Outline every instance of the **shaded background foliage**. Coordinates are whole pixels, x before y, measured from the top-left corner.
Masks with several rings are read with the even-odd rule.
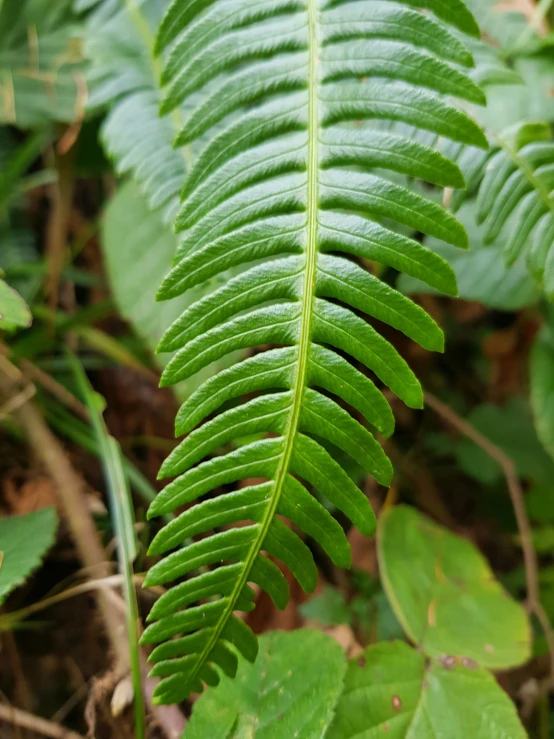
[[[3,2],[0,6],[0,287],[2,346],[0,469],[0,549],[7,558],[15,528],[9,516],[28,516],[30,528],[15,571],[0,566],[0,685],[4,703],[83,733],[90,727],[97,737],[140,735],[129,697],[128,666],[110,658],[110,637],[96,591],[79,590],[86,578],[70,532],[60,501],[59,486],[45,462],[29,452],[28,427],[18,413],[30,398],[76,474],[84,508],[113,564],[96,578],[105,579],[117,572],[114,535],[136,546],[135,573],[143,573],[156,561],[144,554],[156,530],[144,517],[161,461],[172,448],[176,395],[156,388],[161,368],[154,349],[164,329],[200,291],[179,303],[155,304],[157,284],[170,269],[176,241],[171,228],[183,175],[198,150],[173,151],[172,142],[186,109],[158,118],[160,68],[149,54],[164,3],[100,0]],[[429,404],[421,413],[393,400],[398,431],[385,445],[395,467],[395,480],[388,493],[345,458],[349,475],[360,484],[389,527],[397,514],[408,532],[429,527],[423,544],[401,534],[392,550],[400,582],[392,582],[382,529],[378,544],[346,527],[353,554],[353,570],[342,572],[312,543],[320,575],[320,590],[310,601],[291,580],[292,600],[283,612],[276,612],[264,593],[247,621],[257,634],[308,627],[311,631],[263,636],[261,657],[299,671],[316,652],[329,662],[312,668],[333,676],[317,709],[330,738],[386,723],[402,733],[404,717],[417,715],[422,681],[431,681],[430,706],[439,706],[466,686],[498,711],[510,737],[526,735],[488,668],[513,701],[529,736],[554,737],[554,715],[548,690],[552,659],[543,624],[531,613],[531,635],[519,605],[528,599],[529,575],[522,545],[538,557],[537,594],[548,620],[554,620],[554,338],[554,314],[549,303],[553,273],[547,220],[553,213],[534,177],[523,188],[528,210],[511,213],[490,240],[490,207],[481,201],[492,191],[481,187],[489,158],[499,149],[508,156],[533,140],[552,143],[554,52],[546,4],[506,3],[468,1],[483,30],[482,42],[475,42],[476,78],[487,90],[488,108],[470,110],[485,128],[493,149],[487,156],[466,148],[455,153],[469,185],[466,196],[431,191],[416,180],[403,183],[455,208],[470,237],[471,251],[462,253],[428,238],[426,244],[450,262],[457,275],[461,301],[445,297],[389,270],[378,275],[421,302],[446,332],[447,353],[433,356],[391,332],[384,331],[421,378],[424,387],[509,459],[531,523],[530,537],[518,525],[507,490],[506,470],[492,454]],[[185,736],[228,735],[248,728],[254,717],[271,724],[284,720],[280,736],[292,736],[286,704],[261,704],[252,693],[263,688],[258,664],[240,667],[237,682],[225,681],[199,701]],[[421,646],[420,625],[436,618],[437,597],[409,608],[402,604],[420,578],[439,587],[444,583],[423,565],[444,536],[468,571],[453,574],[468,586],[452,596],[461,614],[467,606],[475,619],[462,647],[451,641],[471,619],[455,620],[444,641],[425,649],[430,665],[402,639]],[[95,390],[106,398],[106,425],[122,446],[123,458],[105,473],[108,433],[89,424],[96,400],[86,407],[67,346],[87,370]],[[519,253],[510,265],[504,257],[509,238],[533,211],[528,233],[545,223],[533,263]],[[188,701],[177,715],[148,708],[147,733],[153,737],[181,731],[193,705]],[[120,469],[130,479],[134,534],[124,524],[126,504],[107,495]],[[375,697],[371,669],[390,671],[391,684],[409,673],[411,686]],[[37,735],[0,713],[1,730],[8,737]],[[464,719],[464,706],[451,708],[466,736],[482,737]],[[143,591],[137,598],[144,617],[158,593]],[[496,578],[493,594],[480,592],[492,576],[476,549],[485,555]],[[540,162],[548,188],[554,155]],[[414,514],[414,507],[444,528],[440,531]],[[201,377],[176,390],[187,398]],[[306,718],[304,735],[318,737]],[[283,683],[283,696],[299,689]],[[443,658],[463,654],[454,665]],[[509,174],[519,177],[517,160]]]

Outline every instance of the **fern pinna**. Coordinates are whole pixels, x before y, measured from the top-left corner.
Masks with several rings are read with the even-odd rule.
[[[175,702],[219,680],[218,668],[232,675],[237,667],[236,649],[251,661],[256,656],[256,638],[235,612],[252,609],[253,582],[267,592],[279,608],[289,601],[287,582],[272,557],[287,565],[305,590],[314,590],[318,574],[309,547],[281,517],[317,541],[338,566],[348,567],[351,557],[347,538],[320,498],[344,513],[364,534],[372,535],[376,521],[367,499],[328,450],[336,447],[350,455],[381,484],[391,483],[392,466],[368,427],[388,436],[393,430],[393,415],[380,389],[349,360],[365,367],[412,408],[422,406],[422,392],[416,377],[395,349],[363,318],[364,314],[398,329],[430,351],[443,349],[442,332],[424,311],[359,265],[367,259],[415,276],[452,295],[456,290],[454,274],[444,261],[389,224],[396,222],[402,231],[429,234],[466,248],[466,232],[450,213],[393,180],[399,175],[422,178],[435,185],[458,187],[464,183],[458,168],[438,152],[375,125],[376,120],[398,121],[465,144],[486,146],[484,135],[474,122],[446,100],[449,95],[482,104],[484,95],[462,70],[473,62],[455,30],[478,35],[477,26],[461,0],[354,0],[174,0],[161,24],[157,52],[169,47],[163,80],[168,86],[163,113],[187,103],[191,111],[178,138],[178,146],[203,138],[206,143],[185,182],[176,226],[183,236],[174,268],[161,287],[160,299],[169,299],[233,267],[235,276],[186,310],[162,338],[161,351],[177,351],[162,377],[164,386],[176,383],[232,351],[271,345],[210,378],[184,404],[177,415],[177,434],[187,436],[164,463],[160,476],[177,476],[151,504],[150,518],[197,502],[161,529],[150,547],[153,554],[169,554],[149,570],[146,585],[173,585],[153,607],[143,642],[155,644],[153,674],[163,677],[155,692],[159,703]],[[258,439],[240,446],[232,442],[257,435]],[[220,494],[222,487],[237,483],[237,491]]]
[[[467,194],[472,194],[477,188],[476,215],[478,222],[484,224],[486,243],[492,243],[502,234],[506,235],[504,250],[507,263],[511,265],[523,256],[532,275],[542,286],[547,297],[554,300],[554,143],[550,126],[543,123],[520,123],[494,136],[491,151],[485,152],[472,148],[462,148],[458,155],[458,162],[465,175],[468,188],[466,193],[459,193],[453,205],[458,206]]]

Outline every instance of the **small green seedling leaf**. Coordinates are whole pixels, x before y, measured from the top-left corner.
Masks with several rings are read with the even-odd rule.
[[[240,658],[236,680],[224,676],[219,686],[206,692],[194,707],[192,718],[183,739],[226,739],[230,735],[234,737],[256,736],[260,739],[322,739],[331,721],[334,708],[342,691],[346,662],[342,649],[334,640],[319,631],[311,630],[301,630],[287,633],[273,632],[259,639],[259,652],[255,663],[251,664]]]
[[[354,737],[397,739],[508,739],[525,739],[526,735],[514,706],[490,673],[468,659],[460,661],[450,655],[427,663],[423,655],[402,642],[380,644],[368,648],[362,656],[350,662],[345,680],[345,687],[336,710],[336,716],[325,739],[347,739]]]
[[[1,278],[0,281],[0,330],[11,331],[30,326],[32,321],[31,311],[21,296]]]
[[[307,619],[314,621],[323,626],[333,626],[350,623],[352,616],[344,597],[340,591],[330,586],[325,586],[320,593],[316,595],[300,607],[301,614]]]
[[[429,657],[451,655],[460,660],[468,659],[490,669],[500,669],[522,664],[530,656],[530,628],[524,609],[510,597],[496,580],[486,561],[472,544],[437,525],[410,507],[400,506],[387,511],[381,518],[378,535],[378,551],[384,588],[395,612],[410,639]]]
[[[0,605],[4,602],[9,593],[24,582],[41,563],[46,553],[53,544],[58,524],[58,517],[54,508],[45,508],[22,516],[16,516],[0,519]]]

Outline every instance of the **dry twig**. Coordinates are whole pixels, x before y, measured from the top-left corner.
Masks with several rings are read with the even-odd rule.
[[[431,408],[450,425],[473,442],[489,455],[501,468],[505,477],[515,515],[521,541],[526,579],[527,599],[527,609],[530,614],[534,614],[538,620],[544,633],[548,645],[550,660],[550,672],[549,687],[554,688],[554,633],[547,614],[541,601],[540,595],[537,558],[532,539],[532,531],[524,501],[524,494],[514,462],[503,450],[482,434],[447,405],[442,402],[431,393],[425,392],[425,404]]]
[[[58,180],[51,185],[51,215],[47,226],[46,237],[46,250],[48,261],[48,273],[46,283],[46,289],[48,296],[48,305],[54,311],[58,305],[60,283],[65,261],[67,248],[67,237],[69,226],[74,187],[74,150],[70,151],[64,155],[55,154],[55,161],[58,172]]]
[[[19,422],[34,453],[45,467],[56,486],[60,501],[79,556],[85,568],[99,580],[76,586],[72,594],[94,589],[115,659],[115,672],[123,673],[128,667],[129,658],[125,636],[125,605],[120,596],[108,589],[121,576],[110,577],[109,566],[89,509],[82,494],[83,480],[73,467],[59,442],[49,429],[40,412],[33,403],[28,400],[14,411],[14,418]],[[158,680],[145,681],[146,697],[153,717],[168,739],[175,739],[183,733],[186,722],[184,717],[177,707],[155,707],[152,702],[152,692]],[[0,397],[4,396],[8,402],[21,393],[22,374],[0,350]],[[68,739],[83,739],[74,733],[50,734],[43,731],[45,736]],[[66,598],[68,594],[62,593],[49,599],[49,603]],[[58,726],[48,721],[49,726]]]
[[[10,706],[0,705],[0,721],[6,722],[18,727],[28,729],[36,733],[52,739],[85,739],[82,735],[69,730],[58,724]]]
[[[23,429],[26,437],[35,455],[42,463],[53,481],[77,551],[83,564],[94,571],[97,577],[107,577],[110,573],[103,548],[84,496],[82,495],[83,481],[73,467],[59,442],[49,429],[40,412],[33,403],[28,401],[18,407],[13,414]],[[97,601],[118,668],[126,667],[128,660],[124,635],[124,623],[120,614],[105,591],[98,591]],[[4,356],[0,354],[0,393],[8,402],[21,393],[20,383],[22,376],[18,369]]]
[[[83,420],[88,422],[90,419],[88,411],[85,405],[74,396],[65,386],[60,383],[51,375],[47,373],[26,359],[21,359],[19,363],[25,375],[30,379],[39,384],[54,397],[71,410],[79,417]]]

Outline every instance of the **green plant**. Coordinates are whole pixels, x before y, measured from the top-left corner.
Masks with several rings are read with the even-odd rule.
[[[484,240],[487,245],[503,236],[504,242],[504,254],[508,265],[512,265],[523,257],[532,276],[537,280],[547,297],[552,298],[554,294],[554,148],[550,126],[544,123],[523,122],[494,136],[494,145],[490,153],[485,156],[475,151],[471,159],[470,187],[478,184],[478,192],[475,204],[475,216],[478,222],[484,224]]]
[[[159,65],[152,59],[153,31],[159,21],[161,4],[150,0],[139,4],[132,0],[98,3],[87,19],[86,52],[92,63],[88,69],[87,79],[90,89],[89,110],[96,111],[104,108],[108,111],[101,130],[102,141],[109,156],[113,159],[117,172],[132,175],[147,200],[150,210],[160,209],[164,222],[172,222],[178,207],[178,195],[186,170],[185,157],[174,151],[172,143],[177,131],[176,118],[160,118],[158,112],[161,99],[159,84]]]
[[[120,446],[114,437],[109,434],[102,415],[105,405],[105,400],[94,392],[81,365],[76,358],[71,357],[75,378],[90,415],[91,423],[100,451],[104,472],[108,485],[111,513],[117,542],[119,567],[123,578],[125,599],[127,611],[126,634],[129,646],[130,665],[134,695],[136,739],[145,739],[145,718],[142,679],[139,649],[139,611],[133,577],[133,566],[138,554],[138,547],[129,481],[124,465],[124,461]]]
[[[0,519],[0,606],[10,592],[25,581],[34,570],[38,568],[47,552],[53,545],[58,525],[58,518],[54,508],[44,508],[26,515],[10,517]]]
[[[32,318],[29,308],[21,296],[3,280],[0,277],[0,329],[10,331],[20,328],[27,327],[31,324]]]
[[[345,739],[361,735],[419,739],[443,736],[453,739],[502,739],[522,739],[526,736],[512,704],[485,667],[503,668],[523,663],[529,656],[529,625],[522,607],[510,599],[494,578],[486,561],[468,541],[461,539],[404,505],[385,512],[378,523],[379,558],[390,603],[416,649],[401,641],[386,641],[369,647],[349,662],[345,675],[346,657],[334,641],[319,632],[309,631],[263,636],[254,666],[241,660],[237,681],[224,678],[218,688],[207,692],[196,704],[184,739],[225,739],[250,734],[287,739],[292,735],[307,739]]]
[[[81,50],[80,33],[76,17],[71,8],[71,0],[59,0],[54,4],[46,0],[4,0],[0,5],[0,122],[14,124],[21,128],[27,128],[59,121],[72,121],[83,117],[86,92],[83,77],[84,58]]]
[[[389,484],[393,468],[367,425],[388,436],[394,423],[387,401],[371,379],[343,357],[343,353],[358,361],[411,407],[422,407],[422,392],[416,377],[397,351],[358,312],[398,329],[427,349],[442,350],[442,332],[423,310],[358,265],[356,259],[368,259],[414,276],[452,295],[457,291],[453,272],[441,258],[392,228],[391,224],[437,237],[460,248],[468,245],[463,227],[439,205],[392,181],[395,174],[421,177],[434,185],[459,187],[464,183],[457,167],[438,152],[394,132],[386,132],[373,124],[381,119],[397,122],[469,145],[487,147],[483,133],[470,118],[447,101],[445,95],[483,104],[483,92],[459,67],[472,65],[471,54],[445,25],[409,6],[426,9],[458,30],[478,36],[478,26],[461,1],[365,4],[280,0],[269,3],[173,2],[159,28],[157,52],[173,44],[161,78],[169,86],[161,107],[166,114],[187,103],[191,108],[176,142],[182,146],[205,136],[206,144],[185,181],[176,226],[183,233],[174,268],[160,288],[160,299],[174,298],[215,275],[239,265],[244,269],[225,285],[190,306],[165,334],[159,350],[178,351],[163,373],[162,384],[171,386],[232,351],[270,343],[282,347],[257,353],[208,379],[180,408],[176,433],[188,435],[162,466],[161,476],[179,476],[159,494],[149,511],[151,517],[174,511],[225,484],[256,477],[268,480],[196,504],[157,533],[150,553],[165,554],[195,535],[216,532],[165,557],[148,571],[148,585],[165,585],[196,571],[200,573],[171,588],[153,607],[143,641],[160,644],[152,654],[155,675],[164,677],[154,695],[159,702],[174,702],[220,679],[213,665],[232,675],[237,667],[229,642],[250,660],[257,654],[254,636],[233,612],[252,609],[252,581],[268,592],[278,607],[286,606],[289,590],[280,569],[263,551],[286,564],[306,591],[313,591],[318,575],[309,547],[278,516],[283,516],[322,545],[337,566],[349,566],[350,552],[344,533],[306,484],[348,516],[363,533],[372,534],[376,521],[366,498],[327,449],[345,451],[380,483]],[[267,432],[274,435],[228,450],[238,439]],[[344,401],[366,420],[363,424],[342,407]],[[227,453],[204,462],[204,458],[227,444]],[[236,400],[252,392],[259,395],[241,403]],[[210,572],[203,568],[216,563],[223,565]],[[242,520],[250,525],[229,528]]]

